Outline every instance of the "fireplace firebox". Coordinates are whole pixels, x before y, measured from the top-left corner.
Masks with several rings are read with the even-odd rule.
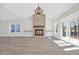
[[[43,29],[35,29],[35,35],[38,36],[43,36]]]

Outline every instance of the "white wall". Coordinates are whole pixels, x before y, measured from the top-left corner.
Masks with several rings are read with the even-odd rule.
[[[4,21],[5,20],[1,21],[0,22],[0,36],[16,36],[14,35],[19,36],[25,36],[25,32],[23,31],[33,31],[33,23],[32,16],[29,17],[24,19],[23,17],[23,19],[21,18],[16,19],[12,20],[8,20]],[[45,31],[53,31],[53,21],[51,19],[47,18],[46,17],[45,27]],[[19,33],[15,32],[17,33],[11,33],[10,30],[10,25],[13,24],[21,24],[21,32]],[[47,34],[49,33],[46,33],[47,36],[50,35],[48,36],[53,35],[51,33]],[[28,34],[32,36],[33,32],[32,34]]]
[[[24,36],[25,34],[24,30],[25,31],[32,31],[33,28],[32,23],[32,19],[29,19],[27,22],[27,18],[26,20],[19,20],[9,21],[11,20],[7,21],[0,21],[0,36],[15,36],[13,35],[20,36]],[[20,24],[21,26],[21,31],[20,32],[12,33],[11,34],[10,25],[12,24]],[[32,34],[31,33],[31,35],[32,35]]]
[[[32,31],[33,30],[33,20],[32,20],[32,16],[34,14],[34,9],[33,4],[31,9],[27,9],[28,12],[27,11],[25,16],[19,17],[19,16],[17,16],[17,14],[16,14],[18,11],[20,11],[22,14],[20,14],[21,16],[25,12],[23,11],[23,13],[22,12],[21,10],[18,10],[18,9],[16,10],[17,12],[16,13],[12,10],[10,8],[15,8],[15,6],[19,8],[21,8],[21,7],[24,8],[24,7],[22,7],[23,5],[29,5],[30,6],[31,4],[23,4],[23,5],[21,4],[21,5],[20,4],[17,4],[17,6],[16,6],[16,3],[14,7],[14,4],[10,6],[10,5],[7,4],[4,4],[5,6],[4,6],[0,4],[0,28],[1,30],[0,30],[0,36],[15,36],[16,35],[16,36],[24,36],[25,35],[25,32],[24,31]],[[49,17],[46,15],[46,20],[45,20],[45,31],[52,31],[53,30],[53,18]],[[18,23],[21,24],[21,32],[20,33],[12,33],[10,32],[9,27],[10,27],[10,24],[15,24],[15,23]],[[48,33],[46,33],[47,37],[48,35],[53,35],[50,33],[48,34]],[[7,7],[9,7],[8,9]],[[30,12],[29,10],[31,10]],[[7,6],[5,7],[5,6]],[[19,5],[20,5],[20,6]],[[12,7],[11,6],[12,6]],[[19,7],[18,7],[19,6]],[[18,13],[19,14],[19,13]],[[31,35],[32,35],[32,34]]]
[[[1,28],[0,32],[0,36],[2,36],[6,35],[4,36],[11,35],[9,36],[14,35],[25,35],[24,31],[26,30],[27,31],[32,31],[33,27],[32,22],[32,15],[34,14],[34,10],[37,6],[37,4],[7,4],[3,3],[5,4],[0,4],[0,30]],[[54,21],[53,22],[54,18],[52,17],[57,17],[61,14],[69,9],[74,5],[76,4],[61,4],[57,3],[55,4],[40,4],[40,5],[44,11],[44,13],[46,16],[46,22],[45,31],[49,31],[53,32],[53,27]],[[9,30],[9,25],[13,23],[20,23],[21,25],[21,32],[19,33],[10,33]],[[53,33],[52,34],[50,33],[46,33],[47,37],[49,35],[53,35]],[[58,36],[60,34],[59,32]],[[54,36],[56,36],[55,34]]]
[[[0,21],[0,36],[9,36],[13,35],[11,36],[16,35],[16,36],[21,35],[21,36],[25,35],[25,32],[23,31],[33,31],[33,20],[31,19],[20,19],[16,20],[12,20],[4,21]],[[10,25],[13,24],[17,24],[15,23],[20,24],[21,24],[21,32],[19,33],[11,33],[10,30]],[[46,27],[45,25],[45,31],[52,31],[53,29],[53,24],[52,26],[53,22],[49,19],[46,19],[46,24],[45,22]],[[46,34],[48,35],[52,34],[50,33],[51,34]]]

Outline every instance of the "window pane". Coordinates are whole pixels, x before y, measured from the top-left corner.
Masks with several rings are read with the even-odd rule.
[[[79,19],[78,21],[78,40],[79,38]]]
[[[15,25],[11,24],[11,32],[15,32]]]
[[[66,27],[64,23],[63,24],[63,36],[67,37],[66,36]]]
[[[15,32],[15,29],[11,29],[11,32]]]
[[[16,32],[20,32],[20,29],[16,29]]]
[[[69,36],[74,37],[75,29],[74,31],[74,26],[75,24],[73,20],[70,20],[70,27],[71,35]]]
[[[65,37],[69,37],[69,24],[70,26],[69,21],[64,21],[66,22],[63,22],[62,26],[63,24],[63,36]]]
[[[18,24],[17,23],[16,28],[20,28],[20,25]]]
[[[15,28],[16,32],[20,32],[20,25],[18,24],[16,24],[16,30]]]
[[[11,29],[14,29],[15,27],[16,26],[12,24],[11,27]]]

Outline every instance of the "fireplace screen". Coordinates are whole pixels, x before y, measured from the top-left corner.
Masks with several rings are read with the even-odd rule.
[[[43,29],[35,29],[35,35],[39,36],[43,36]]]

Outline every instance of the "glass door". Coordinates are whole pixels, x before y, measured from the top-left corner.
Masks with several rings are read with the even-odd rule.
[[[68,20],[63,22],[62,25],[63,32],[62,33],[63,40],[73,41],[74,43],[78,43],[79,37],[79,20],[74,18],[75,19]]]

